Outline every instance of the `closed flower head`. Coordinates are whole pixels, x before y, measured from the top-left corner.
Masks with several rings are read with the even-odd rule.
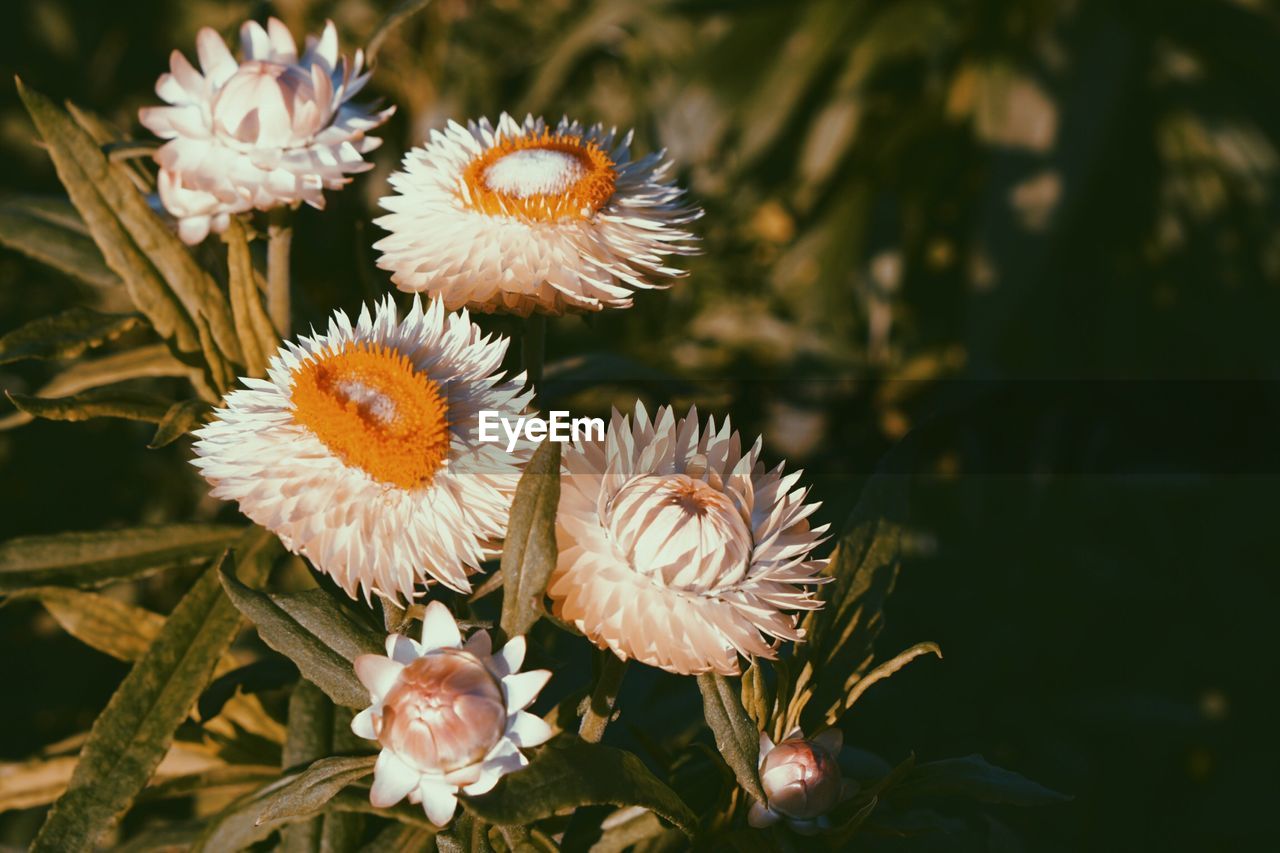
[[[433,579],[457,590],[469,590],[468,574],[493,555],[505,532],[510,503],[530,447],[524,443],[510,453],[476,436],[479,411],[523,412],[531,399],[521,377],[507,379],[498,373],[508,341],[486,336],[465,315],[448,314],[438,300],[424,310],[419,300],[401,322],[389,297],[371,312],[364,309],[355,323],[339,310],[325,333],[286,343],[270,362],[267,379],[244,379],[245,388],[229,393],[212,423],[197,432],[195,464],[213,485],[213,496],[237,501],[244,515],[275,532],[286,546],[331,576],[350,595],[379,593],[394,598],[411,599],[419,585]]]
[[[598,125],[587,128],[563,118],[554,128],[530,116],[522,124],[503,113],[495,128],[487,119],[432,132],[427,144],[410,152],[390,181],[399,194],[381,200],[389,214],[375,221],[391,233],[374,246],[383,253],[378,262],[401,290],[439,294],[450,308],[468,306],[475,310],[554,314],[630,306],[634,290],[663,286],[660,279],[682,274],[666,264],[668,255],[694,253],[694,237],[685,229],[701,212],[683,202],[684,192],[666,179],[669,166],[658,153],[633,162],[630,156],[630,134],[620,137]]]
[[[842,733],[836,729],[830,729],[812,739],[805,739],[798,728],[776,746],[766,734],[761,734],[759,766],[761,784],[768,803],[754,802],[747,818],[752,826],[765,827],[783,818],[796,830],[803,833],[813,833],[825,828],[824,816],[842,800],[850,786],[842,777],[837,759],[842,743]]]
[[[171,71],[160,77],[155,91],[169,106],[142,108],[140,122],[166,142],[154,156],[160,167],[158,188],[162,204],[179,222],[179,235],[188,243],[199,243],[210,230],[223,231],[232,214],[304,202],[320,209],[324,206],[323,190],[339,188],[350,181],[349,175],[373,168],[362,156],[377,147],[381,140],[364,135],[388,119],[394,109],[379,111],[350,102],[368,81],[368,73],[361,74],[363,55],[358,51],[353,62],[339,56],[336,29],[329,21],[320,37],[310,36],[301,57],[291,33],[274,17],[265,28],[252,20],[241,26],[242,59],[237,63],[218,33],[206,27],[196,36],[200,72],[177,50],[171,55]]]
[[[370,800],[375,807],[387,808],[405,798],[420,804],[431,821],[442,827],[455,813],[459,790],[474,796],[488,792],[505,775],[529,763],[519,749],[538,745],[549,739],[553,731],[542,719],[525,711],[551,676],[545,669],[519,673],[524,655],[524,637],[515,637],[497,654],[492,653],[489,633],[480,630],[463,644],[457,624],[443,603],[431,602],[425,613],[421,643],[399,635],[388,636],[386,656],[364,654],[355,660],[356,673],[370,692],[372,705],[355,716],[351,727],[358,736],[379,742],[380,748]]]
[[[819,505],[805,503],[806,490],[796,488],[799,473],[784,474],[782,466],[767,471],[760,461],[760,441],[745,453],[726,420],[718,430],[713,420],[702,429],[695,410],[677,423],[670,408],[661,408],[652,421],[638,404],[634,421],[615,412],[604,442],[584,442],[566,448],[557,526],[559,557],[547,588],[559,617],[575,624],[589,638],[619,655],[682,674],[739,672],[739,655],[774,657],[776,640],[801,640],[794,611],[820,607],[810,588],[823,581],[825,561],[810,558],[827,527],[811,528],[807,519]]]

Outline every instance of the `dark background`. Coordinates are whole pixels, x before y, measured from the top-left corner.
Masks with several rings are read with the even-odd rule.
[[[745,433],[764,433],[768,455],[808,469],[823,520],[840,524],[881,456],[906,433],[914,436],[911,536],[881,649],[886,656],[924,638],[939,641],[947,658],[916,663],[870,693],[844,722],[847,740],[893,760],[979,753],[1076,798],[1068,805],[999,816],[1030,850],[1264,850],[1275,845],[1275,586],[1280,267],[1278,202],[1280,34],[1275,10],[1264,2],[1003,2],[975,0],[752,2],[471,2],[440,0],[389,40],[371,89],[399,106],[372,173],[300,217],[294,249],[297,329],[380,293],[388,286],[368,247],[380,232],[368,222],[400,153],[442,120],[529,109],[636,127],[639,152],[667,146],[692,194],[705,208],[704,253],[672,291],[641,295],[634,310],[552,322],[548,393],[587,414],[637,394],[730,412]],[[38,423],[0,434],[0,537],[227,514],[206,497],[180,444],[149,452],[147,427],[98,420],[84,424]],[[208,24],[227,34],[266,3],[29,0],[9,5],[0,40],[0,71],[103,114],[130,135],[172,48],[194,55],[195,30]],[[125,668],[63,635],[35,604],[0,608],[1,760],[18,760],[91,724]],[[0,251],[0,334],[71,303],[119,307],[121,294],[85,287],[7,250]],[[56,178],[8,84],[0,98],[3,192],[57,193]],[[333,16],[348,51],[371,33],[389,4],[380,0],[275,3],[295,34]],[[182,579],[169,576],[120,592],[162,611],[174,601]],[[35,389],[57,368],[23,364],[0,368],[0,387]],[[4,840],[29,838],[31,817],[0,819]],[[611,381],[585,389],[584,370]]]

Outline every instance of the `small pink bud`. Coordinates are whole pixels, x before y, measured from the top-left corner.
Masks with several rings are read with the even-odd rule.
[[[436,654],[419,658],[405,666],[395,685],[387,694],[380,714],[375,715],[373,722],[378,741],[420,771],[446,773],[480,762],[505,733],[506,710],[501,684],[473,654],[459,650],[442,650]]]
[[[769,809],[794,820],[811,820],[825,814],[840,800],[843,784],[839,766],[830,752],[822,744],[800,738],[792,738],[781,742],[767,754],[760,769],[762,786],[767,797]]]

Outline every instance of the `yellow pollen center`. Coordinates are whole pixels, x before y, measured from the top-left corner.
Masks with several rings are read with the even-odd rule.
[[[614,162],[598,144],[573,135],[544,132],[502,139],[468,164],[462,175],[464,200],[472,208],[488,215],[509,215],[536,222],[584,218],[592,215],[613,196],[617,177]]]
[[[348,343],[341,350],[306,361],[293,370],[293,417],[345,463],[360,468],[376,480],[407,489],[429,484],[446,459],[449,447],[448,404],[437,383],[415,368],[405,355],[384,345]]]

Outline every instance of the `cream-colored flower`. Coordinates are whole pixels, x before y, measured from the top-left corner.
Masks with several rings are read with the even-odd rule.
[[[484,335],[465,314],[448,314],[437,299],[424,311],[418,298],[402,322],[389,295],[372,313],[364,308],[355,324],[341,311],[335,313],[326,332],[286,343],[270,361],[267,379],[243,379],[244,388],[229,393],[212,423],[197,431],[195,464],[214,487],[213,496],[237,501],[244,515],[275,532],[287,548],[308,558],[353,597],[360,591],[407,599],[430,578],[462,592],[471,588],[466,574],[497,553],[496,544],[505,534],[512,496],[531,447],[524,443],[508,454],[502,445],[479,441],[479,411],[494,410],[512,418],[526,410],[532,394],[523,388],[523,375],[508,380],[499,374],[508,340]]]
[[[380,202],[391,213],[374,221],[392,233],[374,245],[383,253],[378,261],[401,290],[441,295],[450,309],[465,306],[481,311],[506,311],[526,316],[534,312],[556,314],[631,306],[634,290],[667,286],[654,279],[683,274],[667,265],[668,255],[695,253],[694,237],[685,227],[702,213],[683,201],[684,192],[667,179],[670,166],[661,152],[633,161],[630,156],[631,133],[621,136],[598,125],[587,128],[563,118],[554,128],[530,116],[520,124],[504,112],[495,127],[485,119],[432,132],[426,146],[410,151],[389,183],[399,192]]]
[[[796,728],[775,746],[767,734],[762,733],[760,738],[759,773],[767,803],[754,802],[748,814],[748,821],[752,827],[766,827],[784,818],[794,830],[803,834],[813,834],[827,828],[826,814],[857,786],[843,779],[837,760],[843,741],[842,732],[837,729],[828,729],[812,739],[804,739],[801,730]]]
[[[202,74],[176,49],[170,57],[171,72],[160,76],[155,92],[170,105],[140,109],[140,122],[166,142],[154,156],[160,167],[158,189],[162,205],[179,221],[179,234],[186,243],[197,244],[212,230],[223,231],[232,214],[302,203],[323,209],[325,189],[337,189],[352,180],[348,176],[373,167],[362,158],[382,141],[364,134],[387,120],[394,108],[379,111],[351,102],[370,77],[362,72],[363,54],[358,50],[352,63],[339,56],[337,32],[329,21],[319,37],[309,36],[301,58],[293,37],[281,21],[271,17],[265,29],[253,20],[241,26],[242,60],[237,62],[220,36],[210,28],[201,29],[196,40]]]
[[[630,658],[680,674],[739,672],[739,655],[775,658],[775,640],[800,640],[794,611],[820,607],[809,586],[828,580],[821,572],[827,561],[810,558],[812,550],[822,541],[826,526],[811,528],[807,519],[819,506],[804,503],[807,490],[795,488],[800,473],[783,475],[783,465],[767,471],[760,461],[760,441],[744,453],[727,420],[717,429],[712,419],[701,432],[696,409],[677,423],[670,408],[660,408],[652,422],[638,403],[634,421],[615,411],[604,441],[566,445],[557,526],[559,557],[547,588],[557,616],[574,624],[598,645]]]
[[[363,654],[354,661],[357,675],[371,693],[372,705],[353,717],[352,730],[360,737],[378,741],[381,747],[370,797],[374,807],[388,808],[407,796],[410,802],[421,803],[428,818],[439,827],[445,825],[455,812],[459,790],[473,796],[489,792],[503,775],[525,767],[528,761],[519,749],[540,745],[552,736],[552,729],[542,719],[525,711],[550,678],[549,670],[519,671],[525,652],[524,637],[513,637],[498,654],[491,653],[491,638],[485,630],[477,631],[464,644],[455,620],[443,604],[435,600],[428,605],[424,618],[421,644],[398,634],[387,638],[387,656]]]

